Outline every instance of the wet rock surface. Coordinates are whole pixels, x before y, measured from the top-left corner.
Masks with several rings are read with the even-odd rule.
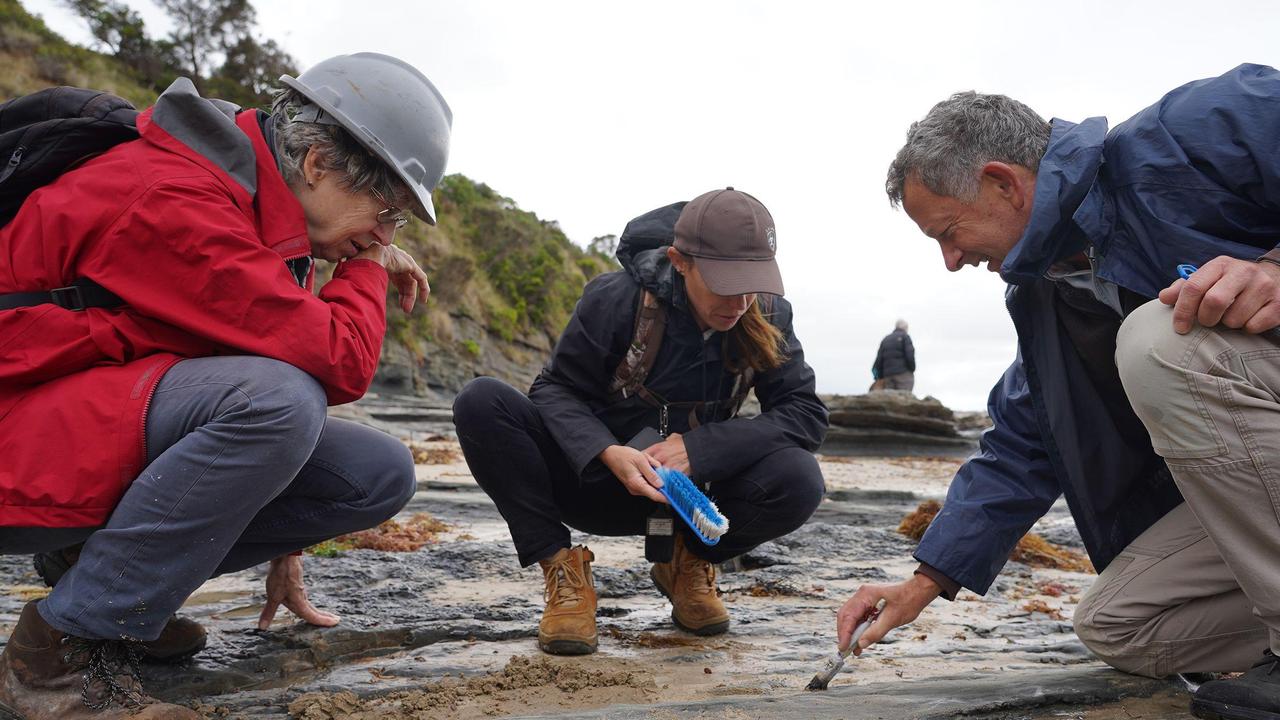
[[[1070,614],[1092,576],[1010,563],[986,598],[964,592],[955,603],[936,602],[915,622],[845,667],[823,694],[802,689],[833,650],[834,611],[860,584],[897,580],[911,573],[913,543],[895,532],[896,524],[924,498],[941,498],[959,460],[943,458],[822,457],[829,493],[812,520],[791,535],[767,543],[722,568],[719,585],[734,622],[727,634],[706,638],[681,633],[670,623],[670,606],[651,585],[641,539],[574,535],[594,550],[601,649],[593,656],[558,659],[539,653],[534,639],[543,604],[540,572],[519,567],[504,524],[461,462],[419,466],[419,491],[404,514],[427,512],[449,524],[437,542],[406,554],[361,550],[305,559],[308,586],[315,605],[341,615],[340,626],[322,629],[299,624],[285,611],[267,632],[254,629],[263,601],[263,568],[217,578],[201,587],[182,610],[210,628],[209,648],[183,665],[145,667],[144,681],[158,696],[197,705],[207,716],[259,719],[553,717],[604,718],[938,718],[959,715],[988,718],[1088,717],[1095,704],[1149,717],[1184,718],[1186,698],[1163,683],[1115,673],[1093,660],[1071,632]],[[0,632],[7,635],[24,601],[42,593],[28,557],[1,557]],[[1070,518],[1059,504],[1036,530],[1061,542],[1071,542]],[[449,439],[421,440],[415,441],[442,448],[457,447]]]

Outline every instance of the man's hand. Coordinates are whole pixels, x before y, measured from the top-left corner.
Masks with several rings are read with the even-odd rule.
[[[642,496],[661,503],[667,503],[666,498],[656,489],[662,486],[662,481],[653,470],[661,464],[656,459],[645,453],[623,445],[614,445],[605,449],[598,457],[632,495]]]
[[[678,433],[671,433],[661,442],[653,445],[646,449],[645,453],[656,460],[663,466],[677,470],[687,475],[691,475],[691,467],[689,463],[686,448],[682,436]]]
[[[258,628],[265,631],[275,617],[278,607],[282,604],[295,615],[309,624],[324,627],[330,627],[339,623],[339,616],[319,610],[309,601],[303,580],[302,556],[288,555],[272,559],[266,579],[266,588],[267,600],[258,622]]]
[[[391,282],[397,289],[402,310],[406,313],[410,313],[419,297],[425,303],[430,293],[428,277],[411,255],[397,246],[374,243],[356,255],[352,259],[369,259],[379,263],[386,269]]]
[[[882,597],[887,601],[879,616],[861,637],[853,652],[856,656],[863,650],[881,639],[892,629],[909,623],[916,619],[922,610],[941,593],[941,588],[926,576],[917,573],[909,579],[895,584],[862,586],[844,604],[837,613],[837,634],[839,649],[842,651],[849,647],[852,634],[857,625],[870,613]]]
[[[1280,267],[1270,262],[1255,262],[1220,256],[1204,264],[1186,280],[1179,279],[1159,293],[1159,298],[1164,304],[1173,306],[1173,329],[1180,334],[1188,333],[1196,322],[1207,328],[1220,324],[1229,328],[1240,329],[1252,334],[1258,334],[1280,326]]]

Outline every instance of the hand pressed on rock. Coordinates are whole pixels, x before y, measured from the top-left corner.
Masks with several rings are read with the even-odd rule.
[[[257,627],[261,630],[267,630],[281,604],[302,620],[312,625],[330,627],[338,624],[340,620],[338,616],[317,609],[309,600],[303,579],[302,556],[296,555],[288,555],[272,559],[266,579],[266,590],[267,600],[259,619]]]

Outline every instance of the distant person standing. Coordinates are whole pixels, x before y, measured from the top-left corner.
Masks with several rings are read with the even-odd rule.
[[[871,387],[871,391],[882,390],[901,390],[912,391],[914,384],[914,373],[916,365],[912,341],[907,332],[908,324],[904,319],[897,319],[894,331],[882,339],[872,370],[875,381]]]

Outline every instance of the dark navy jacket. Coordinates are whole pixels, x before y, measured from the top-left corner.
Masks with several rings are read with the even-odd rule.
[[[913,344],[909,335],[903,330],[896,329],[883,338],[878,350],[873,366],[873,374],[876,379],[884,378],[905,373],[913,373],[916,367]]]
[[[1108,133],[1105,118],[1090,118],[1079,124],[1054,119],[1049,145],[1038,170],[1032,214],[1024,234],[1002,265],[1001,274],[1009,284],[1005,299],[1018,334],[1018,357],[990,393],[988,411],[995,426],[983,436],[979,452],[958,471],[943,507],[914,555],[963,586],[984,594],[1019,538],[1064,494],[1095,568],[1101,571],[1130,542],[1181,500],[1163,463],[1153,452],[1148,439],[1121,432],[1105,408],[1104,389],[1092,380],[1063,326],[1055,284],[1043,277],[1052,264],[1092,247],[1096,274],[1141,298],[1153,298],[1174,280],[1178,263],[1200,264],[1221,255],[1253,260],[1280,243],[1280,73],[1269,67],[1245,64],[1222,76],[1183,85]]]
[[[815,376],[792,329],[792,308],[783,298],[772,298],[766,316],[784,334],[788,359],[779,368],[754,374],[754,390],[762,408],[758,418],[730,418],[734,373],[728,369],[723,333],[715,332],[705,339],[689,308],[681,279],[671,266],[664,247],[672,242],[674,225],[684,202],[651,211],[631,221],[622,235],[617,255],[625,270],[602,275],[589,282],[546,367],[532,385],[529,396],[549,430],[580,477],[593,481],[608,473],[595,457],[610,445],[624,443],[645,427],[658,428],[660,410],[636,396],[614,403],[607,388],[631,341],[642,287],[653,291],[666,307],[667,317],[663,341],[644,386],[675,405],[669,415],[669,430],[683,435],[694,479],[705,483],[731,478],[776,450],[793,447],[816,451],[828,428],[828,410],[815,393]],[[698,417],[699,426],[690,430],[689,406],[677,403],[707,403]]]

